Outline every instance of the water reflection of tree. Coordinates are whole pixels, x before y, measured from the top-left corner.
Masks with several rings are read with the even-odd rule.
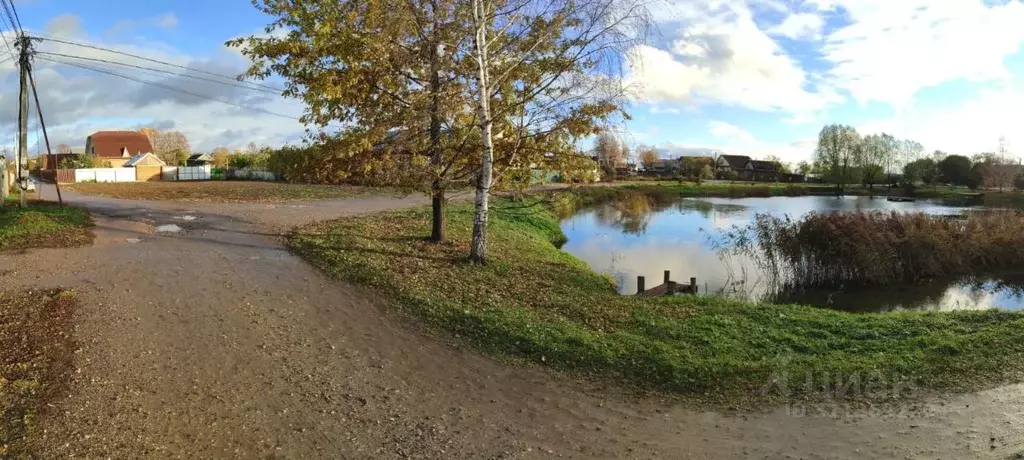
[[[636,192],[618,194],[611,202],[597,208],[595,214],[596,219],[601,225],[619,229],[628,234],[640,234],[645,233],[653,215],[665,209],[669,204],[642,193]]]
[[[995,278],[981,277],[930,281],[907,286],[878,287],[868,288],[858,287],[827,289],[803,289],[789,285],[778,285],[764,296],[763,300],[768,302],[812,305],[850,311],[869,312],[904,310],[947,310],[951,309],[1008,307],[1007,305],[989,305],[989,298],[995,293],[1007,294],[1018,300],[1024,298],[1024,274],[1009,274]],[[963,297],[963,304],[958,297]]]

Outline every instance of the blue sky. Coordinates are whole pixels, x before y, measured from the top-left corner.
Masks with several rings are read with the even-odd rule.
[[[810,158],[820,126],[833,122],[851,124],[864,134],[883,131],[920,141],[927,149],[969,154],[994,149],[1003,135],[1012,153],[1018,144],[1024,153],[1024,137],[1019,132],[1024,104],[1024,56],[1020,50],[1024,37],[1024,5],[1020,0],[668,0],[652,3],[657,29],[650,43],[630,51],[633,61],[626,78],[633,92],[632,119],[623,129],[628,143],[654,145],[665,156],[712,151],[749,154],[756,157],[775,155],[792,162]],[[24,27],[31,32],[111,48],[225,74],[241,72],[246,60],[222,44],[232,37],[260,33],[269,20],[245,0],[114,1],[16,0]],[[241,146],[251,141],[275,145],[300,139],[304,128],[293,121],[45,61],[36,61],[37,75],[55,141],[79,146],[90,131],[151,125],[186,132],[196,149],[206,150],[218,145]],[[297,116],[303,111],[300,103],[246,90],[225,90],[220,86],[173,78],[166,83],[203,94],[214,94],[234,103]],[[16,89],[13,64],[0,65],[0,126],[11,133]],[[42,42],[39,50],[107,59],[113,56],[95,50]]]
[[[1024,39],[1024,5],[1020,1],[942,0],[828,0],[806,1],[760,0],[721,0],[706,2],[669,2],[659,5],[659,38],[641,49],[631,80],[640,88],[630,131],[637,142],[652,144],[668,155],[712,149],[762,156],[776,155],[793,162],[810,156],[820,126],[833,121],[852,125],[863,133],[884,131],[921,141],[927,149],[969,154],[996,149],[1000,135],[1006,137],[1011,153],[1018,134],[1022,96],[1020,75],[1024,68],[1020,46]]]

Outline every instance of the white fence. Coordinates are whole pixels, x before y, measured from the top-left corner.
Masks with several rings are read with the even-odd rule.
[[[163,180],[167,181],[211,180],[211,166],[208,165],[204,166],[178,167],[162,167],[162,176]]]
[[[136,182],[136,172],[135,168],[90,168],[88,169],[75,169],[75,182]]]
[[[242,169],[235,169],[229,170],[229,177],[233,179],[245,180],[249,180],[272,181],[276,180],[276,176],[273,172],[267,171],[253,170],[246,168]]]

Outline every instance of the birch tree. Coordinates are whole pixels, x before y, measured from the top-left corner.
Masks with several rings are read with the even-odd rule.
[[[620,75],[626,53],[643,39],[648,20],[644,3],[632,0],[558,0],[547,2],[528,0],[469,0],[472,8],[474,46],[471,52],[476,68],[474,91],[482,154],[480,175],[477,180],[474,223],[470,259],[477,263],[486,263],[486,240],[490,193],[496,164],[507,170],[544,161],[562,154],[576,155],[576,139],[601,132],[600,126],[622,112],[624,89]],[[499,135],[493,134],[498,125]]]
[[[487,33],[490,13],[485,0],[471,0],[473,12],[474,38],[474,50],[473,54],[477,64],[477,107],[482,139],[482,163],[480,176],[476,187],[475,202],[475,209],[470,258],[473,262],[483,264],[486,260],[486,247],[489,200],[492,177],[493,149],[492,134],[493,122],[491,116],[490,102],[491,96],[489,56]]]

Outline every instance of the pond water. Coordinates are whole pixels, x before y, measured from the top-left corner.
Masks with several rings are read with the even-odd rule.
[[[885,311],[905,309],[935,310],[996,308],[1024,309],[1024,270],[995,277],[934,281],[888,288],[807,290],[777,293],[760,272],[753,260],[741,255],[722,255],[713,242],[732,229],[749,225],[757,212],[798,218],[810,212],[887,211],[923,212],[936,215],[956,215],[980,206],[969,203],[932,200],[897,203],[882,198],[854,197],[806,196],[738,199],[716,198],[682,199],[669,205],[658,205],[640,212],[624,210],[622,203],[610,203],[582,210],[562,221],[561,227],[569,239],[562,249],[581,259],[597,272],[609,274],[617,281],[620,293],[635,294],[637,287],[637,276],[645,276],[647,289],[662,283],[664,270],[670,270],[672,281],[687,283],[690,277],[696,277],[700,293],[757,301],[805,304],[854,311]]]

